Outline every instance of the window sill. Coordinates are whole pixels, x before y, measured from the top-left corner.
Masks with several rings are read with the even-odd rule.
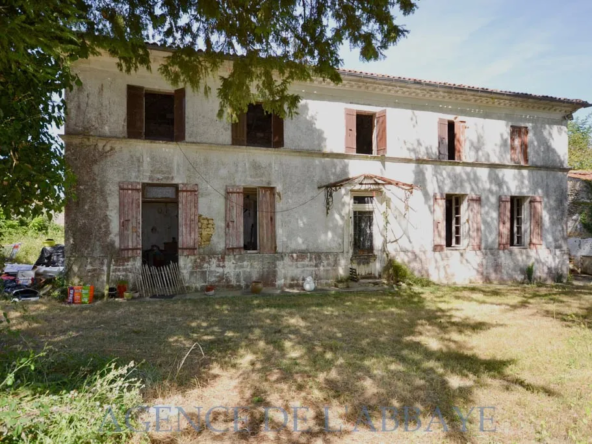
[[[524,250],[529,248],[525,245],[520,245],[522,246],[510,246],[509,249],[512,250]]]

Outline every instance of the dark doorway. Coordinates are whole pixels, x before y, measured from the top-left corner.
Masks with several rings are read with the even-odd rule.
[[[175,185],[147,185],[143,188],[142,211],[142,240],[143,262],[152,266],[162,266],[178,261],[178,210],[177,189]]]
[[[244,251],[258,251],[258,192],[256,188],[250,189],[243,189],[243,221]]]

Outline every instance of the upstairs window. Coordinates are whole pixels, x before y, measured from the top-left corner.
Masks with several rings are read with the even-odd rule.
[[[518,126],[511,126],[510,145],[511,155],[511,159],[512,163],[524,165],[528,165],[528,134],[529,132],[528,127]]]
[[[127,85],[127,138],[140,139],[171,141],[185,141],[185,89],[182,88],[169,93],[164,92],[146,91],[144,87]]]
[[[276,115],[265,112],[261,104],[250,104],[246,113],[239,115],[238,121],[232,124],[232,145],[249,146],[269,148],[279,148],[284,146],[284,122],[282,118]]]
[[[438,144],[439,160],[447,160],[460,161],[464,160],[465,136],[466,122],[457,120],[439,119],[438,128]]]
[[[152,93],[146,92],[144,101],[145,103],[144,113],[145,117],[145,139],[154,140],[174,140],[174,95],[163,93]]]
[[[387,146],[386,113],[386,109],[375,113],[350,109],[345,109],[345,125],[346,129],[345,142],[345,152],[349,154],[386,155]]]

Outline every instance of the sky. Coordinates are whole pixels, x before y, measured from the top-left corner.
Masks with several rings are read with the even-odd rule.
[[[475,86],[585,100],[592,102],[592,0],[566,0],[560,1],[538,0],[418,0],[418,8],[413,15],[397,17],[396,23],[404,25],[411,32],[399,43],[388,50],[384,60],[368,63],[359,60],[359,53],[347,47],[341,53],[345,68],[429,80],[452,82]],[[592,111],[592,107],[578,112],[575,116],[585,116]]]

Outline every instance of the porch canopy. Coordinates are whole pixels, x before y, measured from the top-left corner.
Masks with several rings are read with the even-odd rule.
[[[318,187],[320,189],[325,188],[326,191],[325,196],[326,210],[328,215],[333,205],[333,193],[341,188],[345,186],[358,187],[365,189],[372,189],[381,188],[387,186],[395,186],[411,194],[414,189],[420,189],[420,187],[415,185],[372,174],[362,174],[356,176],[350,177]]]

